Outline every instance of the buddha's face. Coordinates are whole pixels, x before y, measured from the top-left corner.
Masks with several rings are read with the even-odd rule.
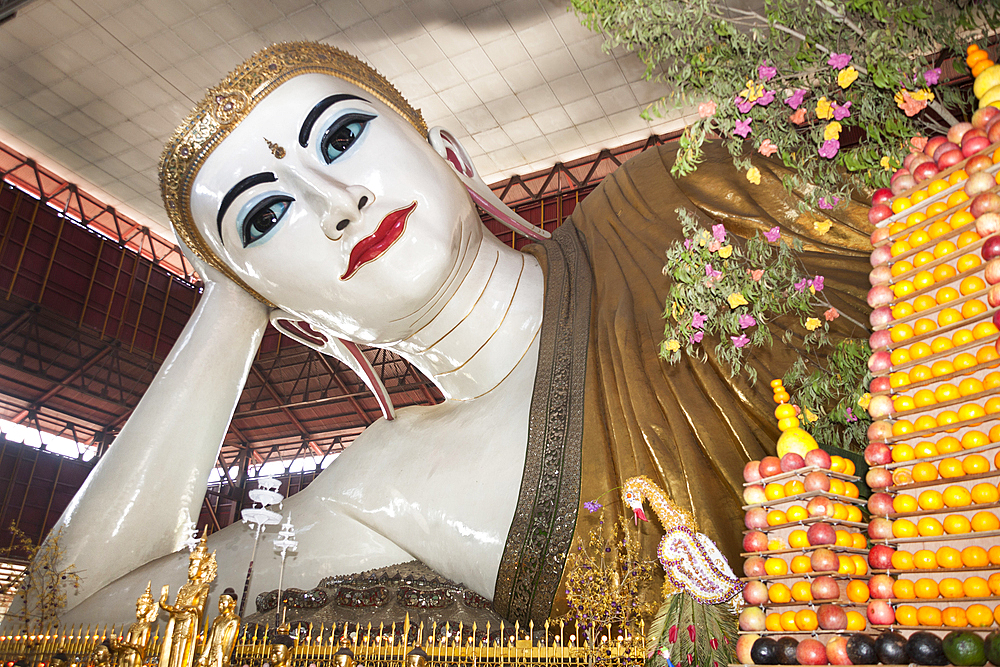
[[[275,643],[270,646],[269,655],[270,664],[274,667],[279,667],[287,662],[290,654],[290,648],[284,644],[279,643]]]
[[[215,253],[260,295],[331,334],[359,342],[387,342],[405,337],[457,279],[464,255],[479,244],[483,231],[471,200],[452,169],[406,121],[372,95],[340,79],[322,74],[305,74],[287,81],[260,102],[206,160],[192,185],[191,209],[200,232]]]
[[[218,602],[218,607],[220,614],[232,613],[235,609],[236,605],[235,599],[228,595],[221,595]]]

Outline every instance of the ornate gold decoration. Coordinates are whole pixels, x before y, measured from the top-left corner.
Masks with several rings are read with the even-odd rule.
[[[199,103],[175,132],[162,153],[159,168],[161,193],[168,216],[179,237],[197,256],[220,271],[264,303],[275,306],[250,288],[231,268],[218,258],[205,241],[194,223],[190,208],[190,192],[192,184],[206,158],[263,99],[281,84],[298,75],[310,73],[323,73],[340,78],[373,95],[412,124],[425,137],[427,133],[427,127],[420,112],[412,107],[392,85],[378,72],[352,55],[329,45],[310,42],[290,42],[270,46],[257,53],[234,70]]]
[[[282,159],[286,156],[286,152],[284,148],[277,144],[272,142],[265,138],[264,139],[269,149],[274,156],[278,160]]]

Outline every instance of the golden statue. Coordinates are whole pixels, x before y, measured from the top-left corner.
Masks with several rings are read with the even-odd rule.
[[[231,655],[239,630],[240,618],[236,613],[236,592],[231,588],[227,588],[220,597],[218,605],[219,613],[213,622],[207,638],[205,648],[199,658],[197,663],[199,667],[228,667]]]
[[[159,606],[170,614],[160,651],[159,662],[160,667],[192,667],[193,663],[199,624],[209,592],[209,584],[215,579],[217,567],[215,553],[209,554],[206,545],[206,539],[203,535],[198,546],[189,556],[188,581],[178,591],[174,606],[168,605],[169,585],[162,588]]]
[[[350,647],[351,641],[345,636],[340,640],[338,649],[333,656],[333,663],[335,667],[354,667],[355,663],[354,654]]]
[[[429,667],[430,663],[430,656],[420,647],[418,646],[407,653],[405,660],[406,667]]]
[[[92,667],[108,667],[111,663],[111,655],[107,641],[95,646],[89,657],[88,664]]]
[[[293,656],[295,643],[291,636],[285,635],[277,635],[272,640],[269,651],[268,660],[271,667],[286,667]]]
[[[119,667],[138,667],[143,664],[150,639],[152,635],[158,613],[156,602],[151,594],[151,581],[145,591],[136,601],[136,622],[130,626],[121,642],[116,638],[109,638],[109,647]]]

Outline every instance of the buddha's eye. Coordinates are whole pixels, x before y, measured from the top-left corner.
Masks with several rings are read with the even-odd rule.
[[[275,227],[288,209],[294,199],[286,195],[271,195],[258,202],[246,215],[240,224],[240,235],[244,248],[263,237]]]
[[[352,146],[363,133],[367,125],[375,116],[371,114],[349,113],[337,119],[325,132],[319,144],[319,149],[322,157],[327,164],[334,162]]]

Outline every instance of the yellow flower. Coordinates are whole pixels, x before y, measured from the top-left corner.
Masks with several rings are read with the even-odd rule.
[[[730,244],[719,249],[718,253],[720,257],[724,259],[728,259],[733,253],[733,248]]]
[[[806,329],[810,331],[814,331],[821,326],[821,322],[818,318],[812,317],[807,319],[805,325]]]
[[[935,99],[934,93],[929,90],[930,89],[925,88],[925,89],[918,90],[909,94],[914,99],[920,101],[927,101],[929,102]]]
[[[825,126],[824,131],[824,140],[838,140],[842,129],[841,123],[837,121],[832,121]]]
[[[803,413],[805,417],[808,421],[812,423],[818,421],[818,417],[807,408],[803,409]]]
[[[858,77],[858,71],[852,66],[847,67],[847,68],[840,70],[837,77],[838,83],[842,89],[845,89],[851,85]]]
[[[671,339],[665,343],[665,349],[671,352],[679,351],[680,345],[679,341],[675,339]]]
[[[831,102],[824,96],[817,101],[816,108],[817,117],[821,119],[829,119],[833,117],[833,112]]]
[[[759,169],[756,167],[752,167],[746,172],[746,177],[748,181],[756,185],[759,185],[761,181],[761,175]]]
[[[857,402],[859,406],[863,409],[867,410],[869,406],[872,397],[870,393],[865,393],[859,398]]]
[[[887,156],[883,156],[880,161],[880,166],[882,166],[885,170],[889,171],[893,171],[891,164],[890,158]]]
[[[740,306],[749,304],[748,302],[740,292],[734,292],[727,297],[728,302],[731,308],[734,309]]]
[[[824,235],[831,229],[832,225],[832,221],[828,220],[814,221],[814,230],[820,235]]]

